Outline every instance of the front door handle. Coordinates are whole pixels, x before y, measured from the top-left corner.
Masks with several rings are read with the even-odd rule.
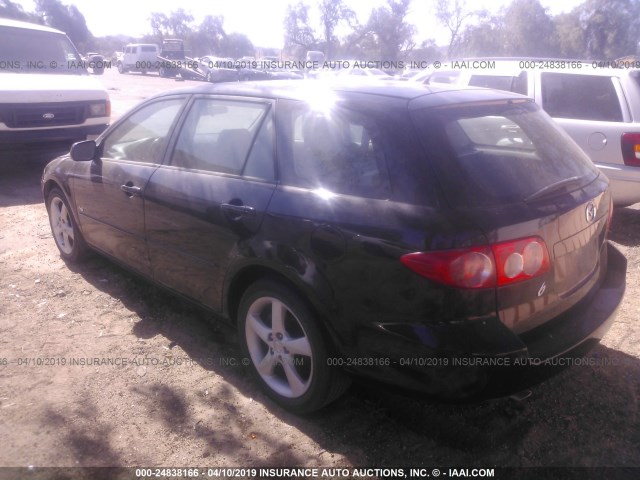
[[[238,205],[225,203],[221,204],[221,208],[224,212],[229,214],[234,217],[237,218],[244,216],[255,216],[256,212],[254,208],[250,206],[246,205]]]
[[[133,185],[131,183],[127,183],[129,184],[121,185],[121,190],[131,197],[140,195],[141,191],[141,188]]]

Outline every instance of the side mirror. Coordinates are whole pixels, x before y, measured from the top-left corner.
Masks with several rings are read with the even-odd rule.
[[[71,148],[70,153],[71,158],[75,161],[91,161],[95,159],[97,148],[96,144],[94,140],[87,140],[85,141],[77,142],[73,144]]]

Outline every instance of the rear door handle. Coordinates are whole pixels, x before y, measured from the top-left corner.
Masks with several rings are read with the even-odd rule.
[[[140,195],[141,191],[141,188],[133,185],[127,184],[125,185],[121,185],[121,190],[126,193],[130,196],[136,196]]]
[[[221,204],[221,208],[224,212],[232,215],[237,218],[243,216],[255,216],[256,212],[254,208],[250,206],[244,205],[237,205],[225,203]]]

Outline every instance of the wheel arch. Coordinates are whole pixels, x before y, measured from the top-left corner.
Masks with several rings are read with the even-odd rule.
[[[263,279],[275,281],[287,287],[299,296],[307,305],[318,320],[319,327],[333,346],[338,346],[340,342],[328,318],[335,302],[329,292],[329,285],[322,285],[320,289],[323,295],[319,296],[313,293],[319,288],[303,283],[300,278],[294,278],[269,266],[257,264],[245,266],[235,272],[225,286],[223,301],[223,311],[233,324],[237,324],[237,316],[242,296],[251,285]]]
[[[70,206],[71,214],[79,229],[82,233],[82,227],[79,221],[78,215],[76,209],[76,205],[70,188],[68,184],[60,182],[56,179],[52,178],[48,178],[42,185],[42,189],[45,205],[48,209],[48,205],[46,203],[50,194],[52,190],[56,188],[60,190],[65,197]]]

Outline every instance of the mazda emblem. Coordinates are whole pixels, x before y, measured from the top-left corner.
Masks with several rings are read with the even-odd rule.
[[[593,202],[589,202],[586,206],[585,213],[586,220],[589,224],[595,220],[596,216],[597,209]]]

